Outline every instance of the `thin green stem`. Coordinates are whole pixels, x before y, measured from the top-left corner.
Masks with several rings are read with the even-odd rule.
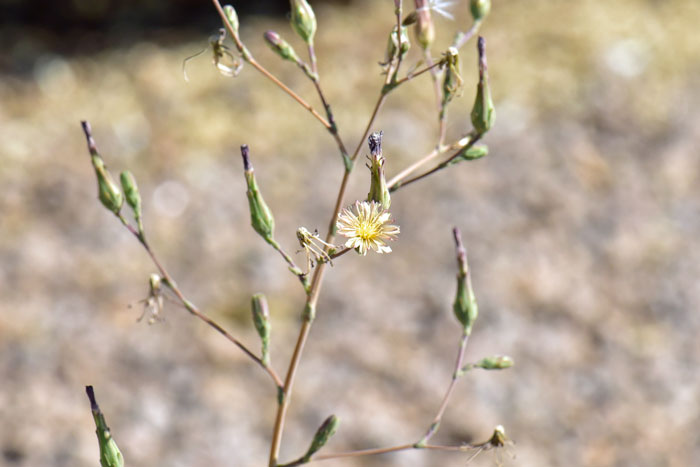
[[[437,432],[451,395],[454,389],[456,382],[460,375],[460,371],[464,358],[467,343],[468,343],[469,334],[465,332],[461,337],[454,370],[447,390],[444,396],[441,404],[436,415],[428,429],[421,440],[416,445],[420,447],[426,444],[430,439]]]
[[[330,123],[319,114],[314,108],[261,65],[248,52],[244,55],[244,59],[257,70],[274,83],[306,109],[328,129],[331,127]],[[245,46],[241,41],[237,33],[228,21],[219,0],[212,0],[212,1],[222,20],[225,26],[229,32],[239,50],[245,50]]]
[[[122,216],[118,216],[127,229],[134,235],[144,248],[159,272],[164,282],[188,311],[214,329],[235,345],[240,348],[243,352],[268,373],[278,388],[282,388],[282,381],[273,368],[266,364],[240,341],[223,328],[222,326],[199,310],[192,302],[187,299],[153,251],[146,239],[144,234],[140,232],[129,224]]]
[[[447,159],[433,168],[422,174],[405,181],[398,181],[390,185],[389,192],[393,192],[399,189],[424,178],[450,165],[451,162],[462,154],[466,150],[473,146],[481,137],[481,135],[477,133],[473,133],[468,143]]]

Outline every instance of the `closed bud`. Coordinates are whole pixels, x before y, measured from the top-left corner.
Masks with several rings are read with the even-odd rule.
[[[234,32],[238,35],[239,25],[239,21],[236,10],[230,5],[226,5],[223,7],[226,18]]]
[[[385,159],[382,155],[382,138],[383,132],[379,131],[371,134],[369,138],[369,144],[371,155],[369,158],[370,164],[371,181],[367,201],[374,201],[381,205],[384,209],[389,209],[391,202],[390,193],[385,179],[384,168]]]
[[[488,74],[485,50],[485,41],[483,37],[479,37],[477,45],[479,53],[479,80],[477,88],[477,94],[471,114],[471,120],[474,128],[478,133],[483,134],[487,132],[492,126],[495,120],[495,110],[491,95],[488,79]]]
[[[124,459],[116,443],[112,437],[103,415],[97,403],[94,394],[93,386],[87,386],[86,391],[91,405],[91,409],[96,426],[96,431],[100,453],[100,461],[101,467],[124,467]]]
[[[406,16],[402,22],[402,26],[409,26],[416,23],[418,18],[418,13],[414,10]]]
[[[415,30],[417,39],[419,43],[424,50],[428,49],[433,42],[435,37],[435,30],[431,15],[429,1],[427,0],[415,0],[416,12],[416,23]]]
[[[258,189],[257,183],[254,175],[254,171],[249,158],[249,149],[247,145],[241,145],[241,152],[243,160],[245,177],[247,186],[247,194],[251,216],[251,225],[258,234],[269,243],[273,241],[274,225],[274,219],[271,211],[267,205]]]
[[[339,419],[335,415],[331,415],[326,419],[318,429],[307,452],[302,458],[304,462],[308,462],[314,454],[322,448],[336,431],[339,424]]]
[[[135,178],[131,172],[127,171],[123,171],[120,175],[120,179],[122,188],[123,189],[126,201],[133,211],[135,220],[139,225],[139,230],[141,230],[141,223],[142,209],[141,198]]]
[[[454,47],[450,47],[445,55],[445,64],[446,70],[443,81],[443,89],[442,112],[443,112],[448,103],[462,90],[463,84],[463,80],[461,76],[458,50]]]
[[[407,27],[402,26],[400,30],[400,35],[397,31],[397,27],[395,25],[390,35],[388,40],[385,58],[385,63],[389,63],[395,56],[402,59],[409,50],[410,48],[410,43],[408,35]]]
[[[262,345],[262,360],[265,365],[269,365],[269,343],[270,331],[269,308],[265,296],[262,294],[254,294],[251,301],[253,321],[256,329],[261,339]]]
[[[507,356],[494,356],[485,358],[476,363],[476,367],[478,367],[487,370],[500,370],[509,368],[513,366],[514,362],[512,358]]]
[[[284,40],[274,31],[267,31],[264,35],[265,40],[272,50],[282,58],[289,61],[296,63],[301,61],[290,44]]]
[[[92,163],[96,176],[98,184],[98,197],[102,204],[109,210],[118,215],[124,202],[124,199],[119,187],[105,165],[103,160],[97,150],[96,145],[91,133],[91,127],[87,121],[82,121],[81,124],[86,137]]]
[[[306,0],[290,0],[291,8],[291,24],[296,33],[308,44],[312,44],[314,36],[316,31],[317,25],[316,19],[313,10]]]
[[[482,145],[478,146],[473,146],[463,149],[461,153],[456,157],[450,161],[447,165],[453,165],[463,161],[469,161],[479,159],[489,154],[488,146]]]
[[[462,324],[465,334],[471,334],[472,327],[478,316],[478,306],[471,283],[471,279],[468,267],[466,251],[462,244],[461,235],[458,229],[454,228],[453,233],[456,246],[458,266],[457,283],[457,290],[453,306],[453,310],[458,321]]]
[[[491,6],[491,0],[470,0],[470,9],[473,17],[475,21],[480,21],[489,14]]]

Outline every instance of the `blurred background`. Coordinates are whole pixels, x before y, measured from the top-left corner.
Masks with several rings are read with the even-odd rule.
[[[282,460],[301,456],[319,423],[332,412],[343,420],[326,453],[417,441],[432,420],[450,378],[460,330],[451,312],[456,268],[450,228],[462,228],[481,312],[467,351],[469,362],[494,353],[512,355],[517,366],[502,372],[471,372],[458,383],[436,443],[484,442],[500,423],[516,444],[504,453],[483,452],[471,465],[570,466],[689,466],[700,457],[699,413],[700,197],[700,3],[694,0],[633,0],[601,1],[496,0],[484,27],[498,121],[485,140],[491,151],[486,159],[458,165],[395,193],[391,210],[402,231],[391,255],[343,256],[328,271],[315,322],[297,380],[282,447]],[[296,227],[325,231],[343,168],[332,139],[307,112],[248,65],[236,79],[219,75],[206,54],[188,63],[189,84],[182,77],[182,60],[202,49],[221,23],[209,1],[0,1],[0,464],[10,466],[95,466],[99,455],[84,386],[91,383],[129,466],[265,466],[276,396],[266,376],[225,339],[169,302],[162,323],[137,322],[148,283],[154,268],[138,244],[96,200],[96,184],[78,121],[89,120],[102,155],[114,173],[128,168],[136,175],[144,199],[145,223],[154,249],[191,300],[256,350],[259,345],[250,318],[250,295],[265,292],[272,308],[272,364],[284,374],[297,333],[304,295],[278,255],[251,230],[238,146],[249,143],[259,183],[276,216],[278,241],[294,252]],[[357,145],[381,86],[380,66],[393,17],[393,1],[312,2],[318,17],[317,45],[322,82],[348,147]],[[425,74],[391,94],[374,127],[382,130],[390,176],[431,150],[437,134],[431,81]],[[233,2],[241,13],[242,37],[257,59],[320,110],[313,88],[293,65],[281,62],[262,42],[262,32],[272,28],[303,51],[286,18],[288,2]],[[323,463],[329,466],[465,466],[467,455],[429,452],[404,453]],[[448,142],[468,130],[477,74],[473,41],[461,53],[465,91],[451,106]],[[454,21],[437,16],[436,57],[471,20],[465,0],[450,8]],[[348,202],[367,196],[368,173],[359,163],[348,192]],[[408,64],[419,59],[414,45]]]

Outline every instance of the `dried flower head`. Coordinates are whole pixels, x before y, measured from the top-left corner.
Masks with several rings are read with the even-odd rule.
[[[365,255],[370,248],[379,253],[387,253],[393,250],[384,242],[388,240],[394,240],[400,231],[399,226],[390,224],[390,213],[382,208],[380,204],[373,201],[356,201],[354,205],[345,209],[338,217],[337,224],[338,233],[348,238],[345,246],[349,248],[356,248],[360,254]]]
[[[307,260],[307,271],[303,274],[307,274],[313,266],[314,259],[318,263],[326,262],[331,263],[331,259],[326,250],[327,247],[329,251],[333,251],[336,249],[335,245],[329,244],[321,239],[317,231],[312,234],[308,229],[301,227],[296,232],[297,238],[303,250],[305,251]]]
[[[151,274],[149,278],[149,293],[147,297],[138,302],[144,304],[144,307],[142,314],[137,321],[140,322],[144,317],[148,317],[147,323],[150,325],[162,320],[163,301],[165,296],[162,289],[162,278],[157,274]]]

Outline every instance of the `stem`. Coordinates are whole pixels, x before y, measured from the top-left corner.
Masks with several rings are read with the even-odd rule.
[[[330,259],[334,259],[339,257],[345,254],[350,251],[354,250],[354,248],[344,247],[344,248],[337,252],[330,255],[329,256]]]
[[[457,39],[453,46],[459,49],[462,47],[479,31],[482,21],[481,20],[475,21],[470,29],[462,35],[458,35],[458,41]]]
[[[472,146],[480,139],[482,135],[477,133],[472,133],[470,140],[467,144],[454,154],[444,161],[432,169],[420,175],[414,177],[404,182],[399,181],[390,186],[389,191],[393,192],[399,189],[424,178],[448,166],[454,159],[458,157],[466,150]]]
[[[463,148],[464,144],[462,142],[464,138],[461,138],[449,145],[434,149],[428,154],[404,169],[388,181],[387,184],[390,188],[406,177],[406,176],[431,160],[445,152]]]
[[[427,444],[423,446],[418,446],[414,443],[388,447],[344,452],[315,456],[308,461],[311,462],[335,459],[366,456],[383,454],[414,449],[424,449],[445,451],[458,452],[468,452],[476,449],[478,453],[485,448],[481,446],[467,444],[458,446],[438,445],[431,445]],[[302,464],[296,460],[295,463],[288,464],[279,467],[290,467]]]
[[[315,75],[318,75],[317,62],[314,46],[313,42],[312,42],[308,44],[308,51],[311,63],[311,67],[312,71]]]
[[[438,430],[441,421],[454,388],[460,372],[469,335],[465,332],[460,340],[455,366],[450,383],[441,404],[437,414],[421,440],[416,444],[419,446],[426,444],[429,440]]]
[[[202,312],[191,302],[186,298],[168,272],[161,263],[146,240],[145,236],[132,227],[123,217],[119,216],[123,223],[127,228],[138,240],[142,245],[150,257],[166,284],[189,312],[210,326],[238,347],[249,357],[266,371],[270,376],[278,388],[282,388],[282,381],[273,368],[263,362],[261,358],[257,356],[241,342],[227,331],[215,321],[207,316]]]
[[[328,129],[331,129],[331,124],[325,119],[309,104],[256,61],[248,52],[244,57],[253,67],[274,83],[306,109]],[[235,43],[239,50],[244,50],[245,48],[238,35],[233,29],[231,25],[228,21],[219,0],[212,0],[213,3]]]
[[[397,81],[392,84],[392,89],[397,86],[406,82],[424,73],[442,65],[442,60],[437,62],[436,62],[429,65],[416,72],[411,73],[401,79]]]

